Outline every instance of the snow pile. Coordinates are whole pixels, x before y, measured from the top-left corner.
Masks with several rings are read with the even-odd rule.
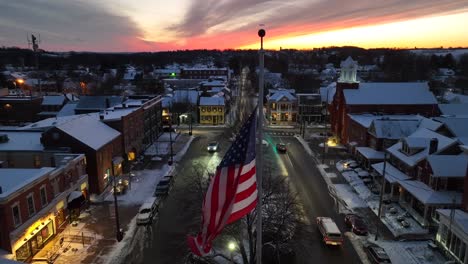
[[[303,146],[305,150],[309,155],[314,156],[311,149],[310,148],[307,142],[299,135],[295,135],[295,137]]]
[[[137,215],[131,221],[128,226],[127,230],[121,242],[115,244],[113,248],[109,254],[105,262],[106,264],[123,263],[123,262],[133,249],[134,242],[140,237],[136,235],[137,230],[138,232],[136,221]]]
[[[193,140],[195,139],[195,136],[191,136],[188,141],[182,149],[174,156],[174,160],[176,161],[180,161],[183,156],[184,156]]]

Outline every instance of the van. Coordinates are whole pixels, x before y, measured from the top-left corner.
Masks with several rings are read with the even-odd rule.
[[[143,203],[138,212],[137,219],[137,225],[146,225],[151,224],[154,216],[158,213],[159,205],[159,199],[155,197],[150,197],[152,198],[149,198]]]
[[[331,218],[327,217],[318,217],[316,218],[317,224],[317,226],[323,238],[323,242],[327,245],[341,245],[343,242],[343,237],[338,227],[334,221]]]

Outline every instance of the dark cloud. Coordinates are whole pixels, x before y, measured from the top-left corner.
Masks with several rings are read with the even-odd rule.
[[[316,1],[292,0],[288,1],[246,0],[235,0],[219,1],[212,0],[208,1],[194,1],[182,22],[170,28],[187,37],[191,37],[206,33],[211,28],[223,22],[235,21],[240,16],[248,18],[247,24],[238,29],[239,32],[248,29],[256,28],[260,22],[266,24],[267,28],[275,30],[279,34],[285,34],[298,35],[326,29],[341,28],[363,25],[375,24],[412,19],[425,16],[453,13],[468,10],[468,1],[464,0],[387,0],[383,1],[369,0],[326,0]],[[291,32],[293,28],[298,31]]]
[[[41,35],[42,42],[41,46],[45,49],[90,50],[119,50],[123,51],[131,49],[132,42],[142,34],[133,21],[126,17],[113,14],[101,7],[80,0],[68,1],[55,0],[51,1],[37,0],[0,0],[0,41],[0,45],[10,46],[21,43],[23,47],[27,45],[26,35],[33,33]]]

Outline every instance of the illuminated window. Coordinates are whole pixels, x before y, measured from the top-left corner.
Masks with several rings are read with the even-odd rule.
[[[12,108],[12,105],[7,103],[7,104],[4,105],[4,107],[7,111],[8,110]]]
[[[34,166],[37,168],[41,167],[41,160],[39,156],[40,155],[35,155],[34,158]]]
[[[272,103],[271,108],[275,110],[276,110],[276,103]]]

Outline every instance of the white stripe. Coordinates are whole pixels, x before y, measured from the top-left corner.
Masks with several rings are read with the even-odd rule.
[[[248,180],[238,185],[236,193],[239,193],[247,189],[256,183],[256,173],[254,173]]]
[[[236,203],[234,205],[232,209],[231,214],[232,214],[243,209],[248,206],[257,199],[257,190],[255,190],[250,196],[244,199],[243,200]]]
[[[204,219],[202,233],[202,244],[205,244],[207,236],[208,227],[210,222],[211,210],[211,199],[214,182],[214,178],[212,178],[208,189],[206,193],[203,208],[203,217]]]
[[[242,168],[241,175],[242,175],[248,172],[249,171],[256,165],[255,160],[254,158],[249,164],[245,164]]]

